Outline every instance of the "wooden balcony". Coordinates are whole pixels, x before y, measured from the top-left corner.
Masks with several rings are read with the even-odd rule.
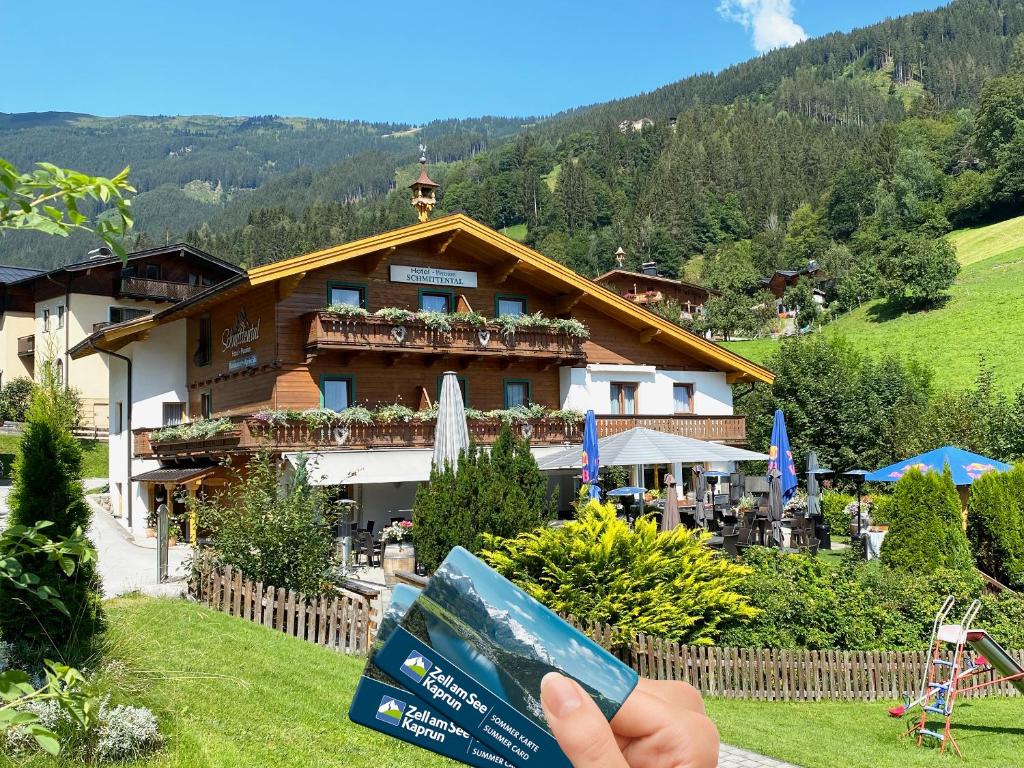
[[[134,277],[120,277],[119,296],[123,297],[156,301],[166,301],[175,302],[187,299],[207,289],[207,286],[153,279]]]
[[[394,355],[417,354],[452,354],[488,358],[528,357],[570,364],[585,360],[581,340],[559,330],[546,328],[518,330],[507,338],[494,326],[474,327],[466,323],[453,323],[450,332],[429,329],[418,319],[400,325],[375,317],[345,319],[324,311],[306,315],[308,327],[306,350],[310,356],[329,350],[386,352]]]
[[[712,416],[679,414],[660,416],[597,416],[597,422],[599,438],[616,434],[634,428],[639,427],[705,441],[726,443],[732,445],[741,445],[746,443],[746,430],[745,417],[734,415]]]
[[[432,448],[434,443],[435,421],[426,421],[341,425],[314,428],[296,419],[280,425],[267,425],[248,416],[232,417],[235,429],[205,440],[150,442],[151,429],[134,429],[135,456],[170,459],[223,456],[232,453],[249,453],[265,446],[276,451],[325,450],[356,450],[398,448]],[[602,438],[635,427],[643,427],[699,439],[737,444],[745,443],[745,418],[741,416],[597,416],[598,432]],[[543,418],[513,424],[512,428],[535,446],[576,445],[582,441],[582,424],[566,424],[559,419]],[[481,419],[468,421],[470,437],[479,445],[494,444],[503,423],[497,419]]]
[[[28,335],[17,338],[17,355],[23,357],[34,356],[35,348],[35,335]]]

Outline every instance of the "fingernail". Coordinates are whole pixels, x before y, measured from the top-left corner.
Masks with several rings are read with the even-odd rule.
[[[543,678],[541,684],[542,697],[552,713],[559,718],[567,716],[579,708],[582,703],[580,696],[579,689],[572,681],[556,672],[549,672]]]

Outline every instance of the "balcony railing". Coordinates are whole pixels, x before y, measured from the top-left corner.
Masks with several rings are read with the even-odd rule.
[[[151,429],[134,429],[135,455],[142,457],[177,458],[218,455],[236,452],[251,452],[263,447],[276,451],[321,450],[352,450],[398,448],[428,448],[434,445],[435,421],[425,421],[339,425],[316,428],[296,419],[277,425],[267,425],[248,416],[233,416],[234,430],[205,439],[151,442]],[[598,432],[602,438],[635,427],[642,427],[698,439],[736,444],[745,442],[745,418],[741,416],[597,416]],[[559,419],[543,418],[512,424],[512,428],[535,446],[571,445],[582,441],[582,424],[566,423]],[[500,419],[492,418],[468,421],[470,437],[479,445],[494,444],[502,426]]]
[[[159,301],[181,301],[189,298],[205,290],[207,286],[153,279],[134,277],[120,277],[119,295],[126,297]]]
[[[17,352],[19,356],[33,356],[35,351],[35,335],[28,335],[17,338]]]
[[[554,360],[576,361],[585,359],[581,339],[552,328],[520,329],[507,337],[495,326],[474,327],[466,323],[451,322],[451,331],[429,329],[418,319],[400,325],[377,317],[347,319],[324,311],[305,316],[308,324],[307,353],[314,354],[327,350],[376,350],[394,353],[447,354],[463,354],[484,357],[526,356]]]

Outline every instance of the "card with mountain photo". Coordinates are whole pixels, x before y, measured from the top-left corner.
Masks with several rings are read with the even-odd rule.
[[[419,590],[403,585],[396,585],[390,603],[382,618],[375,641],[349,710],[350,719],[361,725],[472,766],[510,768],[515,767],[471,736],[468,732],[427,705],[407,690],[397,681],[378,668],[374,662],[376,653],[398,625],[399,621],[417,597]]]
[[[454,720],[517,765],[570,766],[546,725],[540,702],[540,683],[544,675],[554,670],[577,679],[610,720],[637,684],[638,674],[466,550],[456,547],[447,557],[375,657],[377,665],[446,716]]]

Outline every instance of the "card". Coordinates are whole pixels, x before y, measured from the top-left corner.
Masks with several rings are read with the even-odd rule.
[[[571,766],[547,727],[540,703],[540,683],[544,675],[553,670],[575,678],[610,720],[638,683],[638,674],[466,550],[454,548],[375,656],[375,663],[443,715],[452,719],[508,760],[522,766]]]
[[[378,668],[374,662],[375,654],[398,625],[399,620],[413,603],[420,590],[398,584],[393,591],[392,599],[382,618],[376,639],[349,710],[349,719],[374,730],[473,766],[498,766],[502,768],[516,768],[476,740],[465,730],[427,705]]]

